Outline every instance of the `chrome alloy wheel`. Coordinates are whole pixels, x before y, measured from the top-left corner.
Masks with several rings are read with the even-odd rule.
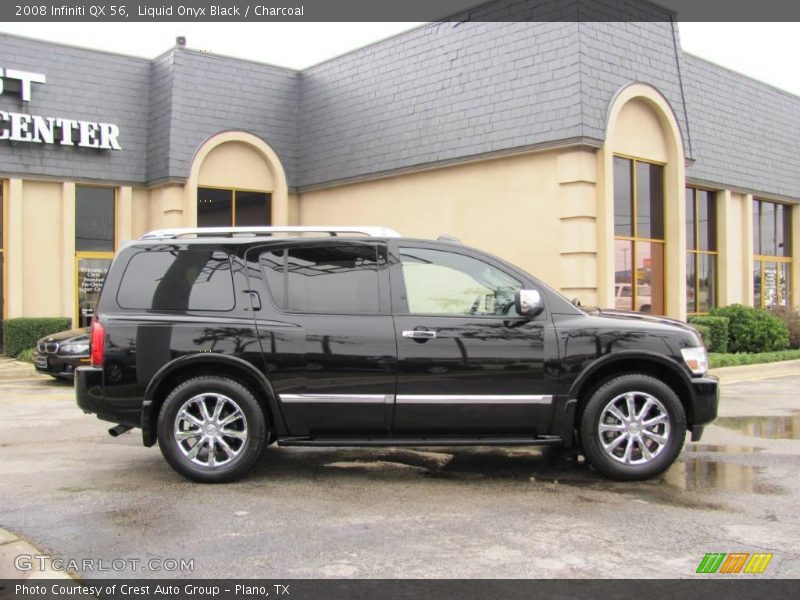
[[[628,465],[639,465],[648,463],[655,459],[666,447],[670,437],[670,418],[663,404],[655,397],[645,392],[633,391],[616,396],[603,408],[598,425],[598,434],[601,445],[605,452],[616,461]]]
[[[174,423],[174,439],[183,455],[197,465],[208,468],[214,468],[228,464],[240,454],[246,445],[248,433],[246,416],[238,404],[229,397],[218,393],[207,393],[194,396],[185,402],[178,411]]]

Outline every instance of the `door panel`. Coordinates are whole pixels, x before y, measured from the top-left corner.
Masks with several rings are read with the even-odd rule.
[[[388,310],[388,278],[385,273],[385,251],[376,244],[349,242],[316,243],[314,247],[297,243],[252,250],[247,255],[248,272],[253,296],[259,298],[260,309],[254,311],[268,378],[279,397],[282,412],[291,435],[384,434],[388,431],[391,405],[395,392],[397,366],[393,322]]]
[[[392,429],[397,434],[427,433],[464,434],[542,433],[548,431],[552,413],[552,395],[555,383],[545,376],[545,348],[554,345],[553,330],[546,312],[533,319],[518,317],[513,306],[514,291],[524,286],[522,280],[482,257],[470,254],[467,250],[448,250],[422,244],[400,246],[393,250],[392,280],[399,367],[396,403]],[[450,314],[427,314],[433,311]]]

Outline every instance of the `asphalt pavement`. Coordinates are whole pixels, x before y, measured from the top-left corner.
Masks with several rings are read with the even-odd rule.
[[[678,462],[658,480],[634,483],[609,482],[567,453],[523,448],[333,449],[269,448],[253,473],[243,481],[225,485],[197,485],[183,479],[168,467],[157,448],[143,448],[137,429],[114,439],[106,433],[109,425],[77,409],[71,385],[40,376],[0,381],[0,526],[36,544],[47,557],[63,559],[80,576],[317,578],[322,577],[390,578],[691,577],[707,552],[768,552],[774,555],[762,577],[800,577],[800,526],[795,513],[800,490],[800,373],[762,370],[727,377],[722,389],[721,420],[708,428],[701,443],[688,442]],[[13,575],[12,552],[0,535],[0,577]]]

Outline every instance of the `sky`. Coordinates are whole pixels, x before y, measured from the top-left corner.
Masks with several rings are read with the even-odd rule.
[[[157,56],[172,46],[177,35],[185,36],[189,48],[259,61],[280,66],[301,69],[414,27],[421,23],[307,23],[76,23],[66,27],[59,23],[0,23],[0,31],[36,38],[150,58]],[[680,23],[680,34],[683,50],[800,96],[800,69],[797,65],[800,57],[800,23]]]

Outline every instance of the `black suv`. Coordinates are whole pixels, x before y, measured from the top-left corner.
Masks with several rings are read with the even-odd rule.
[[[403,238],[384,228],[269,227],[155,231],[120,249],[107,275],[91,330],[91,365],[76,370],[77,403],[83,410],[116,423],[112,435],[140,426],[146,447],[158,442],[165,459],[182,475],[200,482],[225,482],[246,474],[270,442],[283,446],[374,446],[543,445],[570,447],[584,454],[595,469],[610,477],[629,480],[650,478],[664,471],[679,455],[688,428],[694,441],[717,415],[718,381],[707,375],[706,353],[696,332],[685,324],[648,315],[582,309],[546,285],[507,262],[449,239],[435,241]]]

